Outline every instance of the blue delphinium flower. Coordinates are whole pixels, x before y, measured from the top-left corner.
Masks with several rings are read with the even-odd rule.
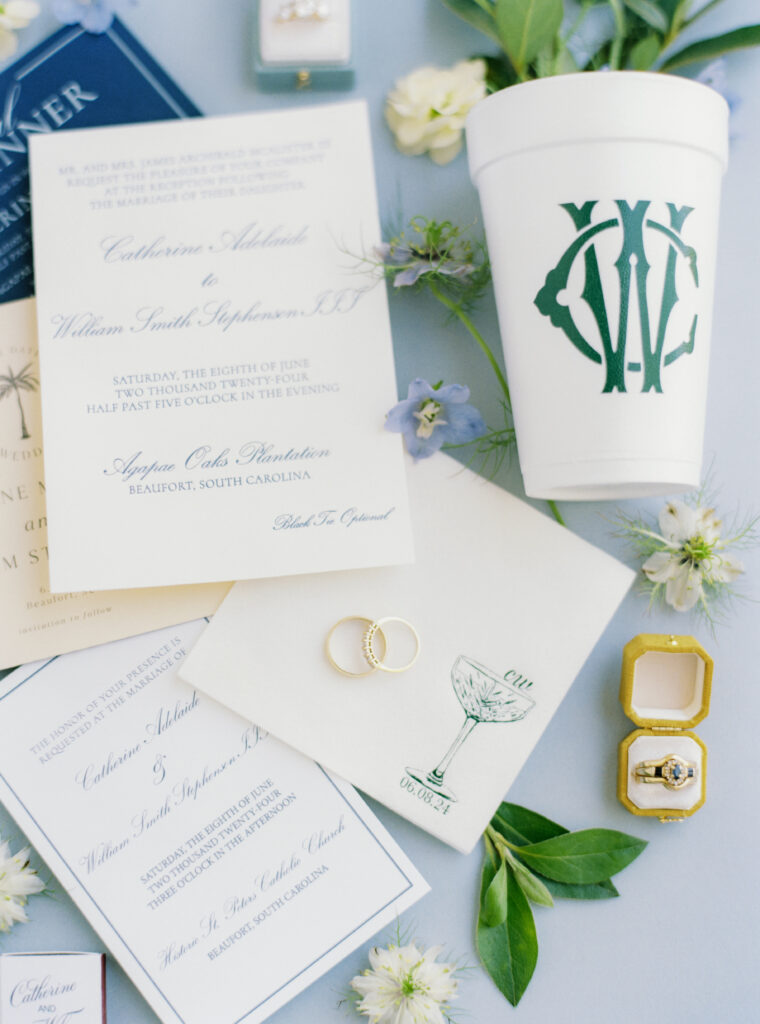
[[[482,436],[488,429],[479,411],[467,402],[471,394],[468,387],[456,384],[434,387],[423,379],[417,378],[410,383],[407,398],[399,402],[387,415],[385,429],[402,434],[409,452],[416,460],[431,456],[445,444],[466,444]]]
[[[56,18],[64,24],[79,24],[88,32],[98,34],[105,32],[111,25],[114,19],[113,0],[53,0],[52,9]]]

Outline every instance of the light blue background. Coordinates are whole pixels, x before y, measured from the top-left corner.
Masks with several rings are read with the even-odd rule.
[[[511,1009],[479,967],[467,972],[460,990],[461,1020],[482,1024],[519,1018],[525,1024],[635,1024],[664,1021],[710,1024],[760,1020],[758,839],[760,692],[757,602],[760,597],[759,552],[745,555],[747,590],[756,600],[738,603],[729,625],[718,628],[714,639],[703,625],[677,613],[647,613],[646,600],[632,594],[619,610],[508,796],[574,829],[602,825],[631,832],[651,841],[643,855],[616,880],[622,898],[598,903],[565,901],[535,912],[540,952],[534,979],[517,1011]],[[434,0],[354,0],[359,22],[356,44],[357,83],[353,93],[264,95],[257,92],[251,73],[252,0],[142,0],[121,6],[125,22],[206,114],[223,114],[361,96],[369,101],[382,218],[421,214],[475,225],[480,211],[462,156],[445,169],[397,154],[382,117],[383,97],[396,78],[425,63],[449,64],[490,47]],[[760,336],[758,330],[758,169],[760,156],[760,54],[745,51],[729,58],[730,87],[743,101],[734,117],[731,162],[724,190],[706,448],[726,519],[737,506],[760,512],[759,435]],[[633,728],[617,702],[621,648],[635,634],[643,632],[693,632],[716,657],[712,711],[698,731],[709,747],[708,801],[691,821],[668,826],[629,815],[615,798],[617,744]],[[482,850],[465,858],[379,806],[372,806],[430,883],[433,891],[403,918],[402,925],[423,944],[443,944],[452,955],[475,965],[474,923]],[[468,383],[487,419],[497,421],[499,393],[488,368],[463,331],[447,321],[432,299],[393,295],[391,308],[400,391],[414,375]],[[35,898],[29,906],[31,922],[0,938],[0,951],[104,949],[67,897],[53,899]],[[271,1018],[274,1024],[328,1024],[357,1018],[340,1003],[351,977],[365,965],[367,948],[359,950]],[[612,535],[610,504],[563,504],[568,527],[612,553],[624,557],[622,543]],[[109,958],[108,995],[110,1024],[154,1024],[156,1018]],[[757,0],[731,0],[697,25],[696,37],[731,28],[758,18]],[[57,26],[43,0],[44,13],[21,37],[22,49],[30,48]],[[489,295],[476,317],[479,328],[499,347],[495,311]],[[509,491],[523,495],[517,462],[498,479]],[[21,839],[15,825],[0,807],[0,834]],[[628,510],[660,507],[655,500],[626,503]],[[537,643],[550,642],[536,622]],[[579,589],[594,582],[578,579]]]

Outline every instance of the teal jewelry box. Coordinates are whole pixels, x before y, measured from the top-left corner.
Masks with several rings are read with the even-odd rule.
[[[278,91],[296,89],[334,90],[351,88],[356,74],[351,63],[353,34],[351,0],[259,0],[254,15],[254,66],[259,86],[263,91]]]

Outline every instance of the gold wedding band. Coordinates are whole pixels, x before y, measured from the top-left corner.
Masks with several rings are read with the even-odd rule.
[[[661,784],[671,790],[679,790],[693,783],[695,779],[695,765],[674,754],[669,754],[658,760],[643,761],[636,766],[634,774],[643,783]]]
[[[377,625],[373,620],[367,617],[355,615],[350,615],[341,619],[332,626],[327,635],[325,642],[325,653],[327,658],[330,663],[337,671],[343,675],[354,678],[359,678],[372,674],[377,670],[377,666],[374,666],[370,661],[370,666],[366,671],[358,672],[354,672],[347,669],[340,665],[335,659],[332,652],[332,639],[335,633],[343,624],[354,621],[358,621],[363,623],[370,627]],[[379,632],[384,645],[387,649],[386,639],[381,629],[375,632]]]
[[[402,673],[411,668],[418,658],[420,651],[420,638],[415,628],[406,620],[399,617],[392,616],[380,619],[370,623],[369,627],[362,638],[362,652],[366,660],[372,668],[391,673]],[[391,666],[385,663],[383,659],[379,658],[374,649],[374,639],[380,633],[386,646],[383,658],[387,655],[387,642],[382,627],[390,623],[400,623],[410,631],[415,641],[415,650],[411,659],[408,663],[398,667]]]

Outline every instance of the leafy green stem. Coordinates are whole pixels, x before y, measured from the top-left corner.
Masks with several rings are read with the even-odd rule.
[[[475,326],[470,318],[460,305],[443,293],[434,282],[430,282],[429,287],[433,296],[455,315],[463,324],[481,349],[488,360],[499,382],[507,402],[511,407],[511,400],[508,386],[503,372],[491,348]]]
[[[622,0],[609,0],[609,4],[612,9],[616,27],[615,35],[611,46],[609,63],[612,70],[620,70],[622,65],[622,59],[623,45],[626,38],[627,32],[626,18]]]
[[[502,850],[515,851],[519,850],[519,846],[511,843],[489,823],[484,834],[486,838],[486,843],[490,842],[497,854]]]
[[[491,348],[475,326],[471,319],[458,303],[443,293],[435,283],[430,280],[429,287],[434,297],[455,315],[465,327],[481,349],[488,361],[496,376],[505,398],[508,407],[511,408],[511,399],[508,385],[503,372]],[[551,512],[557,522],[562,526],[566,525],[554,500],[549,500],[548,505]]]
[[[563,526],[567,526],[556,504],[553,499],[548,499],[547,503],[552,514],[557,522]]]

